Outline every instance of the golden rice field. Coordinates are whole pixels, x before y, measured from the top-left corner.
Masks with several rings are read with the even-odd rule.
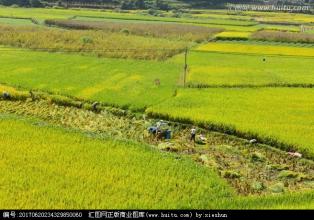
[[[216,40],[217,39],[222,39],[220,40],[227,39],[225,40],[234,39],[240,39],[244,40],[249,38],[252,33],[250,32],[229,31],[226,31],[219,33],[215,35]]]
[[[189,56],[189,70],[187,76],[188,85],[195,87],[225,87],[236,86],[240,87],[261,86],[297,86],[308,87],[314,84],[314,65],[313,58],[311,57],[286,56],[274,55],[254,54],[246,53],[241,54],[198,51],[190,51]],[[178,56],[172,59],[178,63],[182,62],[182,56]]]
[[[0,209],[44,208],[65,209],[202,209],[291,209],[295,208],[314,209],[314,185],[312,164],[314,156],[314,48],[312,42],[296,43],[296,36],[310,36],[300,32],[299,23],[310,25],[314,20],[314,15],[283,13],[255,12],[237,12],[222,10],[197,10],[185,11],[178,17],[174,17],[174,11],[162,12],[160,16],[149,15],[148,10],[120,11],[109,10],[18,8],[0,7],[0,101],[1,105],[0,122]],[[147,127],[159,119],[170,120],[173,131],[185,131],[184,135],[174,138],[183,148],[167,150],[162,149],[164,142],[156,139],[145,142],[143,133],[147,134]],[[209,139],[207,143],[192,144],[188,139],[191,126],[197,126],[197,132],[205,132]],[[244,173],[255,169],[265,177],[266,169],[278,169],[267,184],[258,181],[257,174]],[[289,150],[301,153],[303,158],[272,158],[271,150],[287,157]],[[275,38],[253,40],[258,33],[285,33]],[[188,47],[186,84],[184,85],[185,49]],[[110,113],[106,114],[96,107],[97,101],[103,109],[111,109]],[[282,160],[292,160],[282,164],[271,164]],[[250,139],[256,139],[257,145],[250,144]],[[242,165],[248,169],[240,170]],[[284,166],[289,163],[293,168]],[[280,42],[285,37],[285,43]]]
[[[254,43],[247,43],[227,42],[211,42],[200,46],[195,49],[198,51],[210,52],[229,53],[251,54],[270,55],[276,55],[293,56],[297,56],[314,57],[314,48],[310,47],[298,47],[282,45],[262,45]]]
[[[188,121],[203,124],[221,131],[242,135],[248,138],[257,138],[266,143],[272,144],[280,146],[280,142],[287,145],[282,147],[288,150],[299,150],[313,158],[314,156],[314,143],[313,134],[314,128],[313,124],[314,120],[314,111],[312,99],[314,98],[314,90],[301,88],[213,88],[209,89],[191,89],[187,90],[183,89],[179,90],[176,97],[160,104],[149,108],[147,112],[153,114],[162,115],[173,120]]]
[[[13,47],[24,48],[36,50],[56,52],[61,51],[69,52],[73,51],[77,53],[88,54],[100,57],[123,58],[161,60],[174,55],[182,51],[188,46],[194,43],[187,41],[177,41],[160,38],[151,38],[140,36],[131,35],[124,33],[110,33],[101,31],[81,30],[65,30],[44,28],[32,27],[20,27],[4,25],[0,25],[0,44]]]

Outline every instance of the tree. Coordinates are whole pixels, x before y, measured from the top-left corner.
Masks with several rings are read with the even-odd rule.
[[[126,0],[124,1],[123,1],[121,5],[121,9],[126,10],[128,10],[133,9],[134,5],[133,6],[133,2]]]
[[[18,4],[18,0],[0,0],[0,4],[7,6],[9,6],[14,4]]]
[[[29,0],[18,0],[17,3],[19,6],[24,7],[30,6],[30,4]]]
[[[156,0],[155,3],[157,9],[168,11],[170,8],[170,6],[162,0]]]
[[[30,0],[30,6],[32,7],[36,7],[34,8],[38,7],[41,7],[42,5],[42,3],[38,0]]]
[[[134,4],[137,9],[145,9],[146,8],[145,1],[143,0],[136,0]]]

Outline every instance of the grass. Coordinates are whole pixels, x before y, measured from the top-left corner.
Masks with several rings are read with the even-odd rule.
[[[187,80],[188,83],[195,86],[245,86],[288,85],[309,85],[314,84],[314,67],[313,58],[308,57],[286,56],[255,54],[234,54],[214,52],[203,52],[191,51],[188,58],[189,70]],[[182,61],[182,55],[172,58],[178,62]]]
[[[270,144],[277,144],[284,143],[288,144],[312,157],[314,156],[314,139],[312,134],[314,130],[313,121],[314,123],[314,108],[313,103],[314,93],[314,89],[294,88],[262,88],[256,89],[252,88],[232,89],[216,88],[214,89],[185,89],[179,90],[177,96],[172,99],[150,108],[146,111],[154,114],[158,114],[166,116],[176,120],[191,121],[198,123],[206,123],[215,125],[219,130],[231,133],[235,133],[247,136],[242,133],[246,133],[248,138],[257,137]]]
[[[214,172],[196,165],[191,161],[187,159],[176,160],[174,155],[160,153],[144,145],[128,142],[109,140],[99,140],[86,137],[81,134],[51,127],[40,121],[23,119],[1,114],[0,116],[1,158],[0,169],[2,174],[0,180],[2,187],[0,194],[0,207],[7,209],[13,208],[24,209],[44,208],[73,209],[99,208],[108,209],[120,208],[124,209],[133,208],[200,208],[211,207],[213,201],[233,195],[232,190]]]
[[[314,57],[314,48],[310,47],[303,47],[282,45],[269,45],[263,44],[263,45],[252,42],[247,43],[235,42],[210,42],[210,43],[200,46],[196,49],[199,51],[216,52],[233,53],[248,54],[271,55],[280,55],[293,56],[297,56]]]
[[[182,64],[176,64],[167,62],[109,59],[101,59],[93,57],[55,53],[27,51],[9,48],[9,49],[2,48],[0,55],[0,81],[14,85],[21,86],[30,89],[37,89],[79,97],[85,99],[96,100],[113,105],[126,106],[137,109],[140,109],[150,105],[158,103],[172,96],[179,75],[183,69]],[[159,86],[154,83],[157,78],[161,81]]]

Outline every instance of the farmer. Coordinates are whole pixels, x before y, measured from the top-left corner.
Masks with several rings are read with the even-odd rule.
[[[161,133],[161,127],[166,124],[163,122],[165,121],[161,120],[156,123],[156,129],[157,127],[156,131],[156,135],[159,130]]]
[[[10,99],[11,97],[10,93],[6,91],[4,91],[2,95],[3,97],[3,99]]]
[[[35,96],[32,90],[29,91],[32,101],[33,100],[35,100]]]
[[[93,111],[97,111],[97,108],[99,104],[98,102],[94,102],[92,105],[92,107]]]
[[[195,144],[196,130],[194,126],[191,130],[190,142],[191,141],[193,141]]]

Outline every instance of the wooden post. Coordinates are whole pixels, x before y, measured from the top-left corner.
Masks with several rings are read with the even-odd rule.
[[[185,56],[184,60],[185,58],[184,65],[184,88],[186,85],[186,81],[187,71],[188,67],[187,62],[188,48],[186,48],[185,51]]]

